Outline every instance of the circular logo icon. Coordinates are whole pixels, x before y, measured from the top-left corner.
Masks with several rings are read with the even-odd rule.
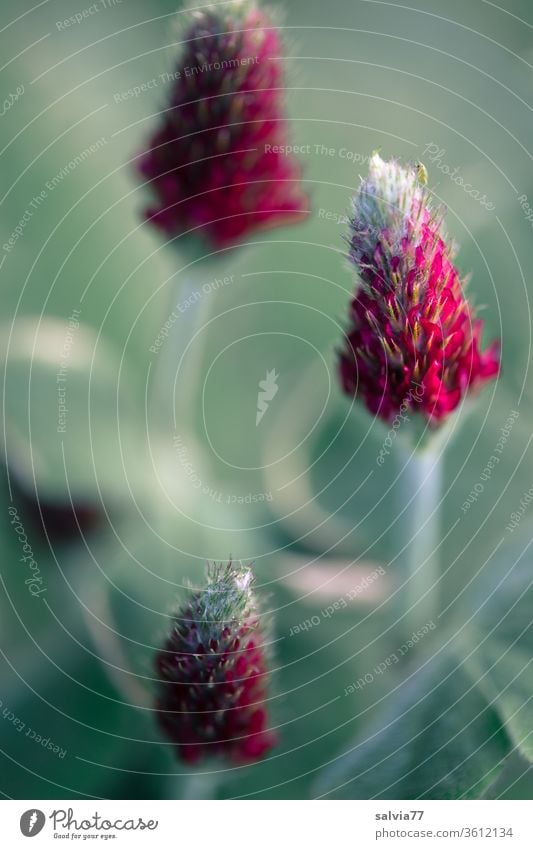
[[[40,833],[45,824],[46,818],[44,813],[37,809],[30,809],[22,814],[20,821],[20,829],[23,835],[27,837],[33,837]]]

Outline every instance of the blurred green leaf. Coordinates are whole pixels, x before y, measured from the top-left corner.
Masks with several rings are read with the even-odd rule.
[[[379,715],[359,742],[325,770],[315,787],[317,794],[335,798],[434,799],[478,798],[498,773],[512,746],[496,712],[467,676],[454,656],[444,654],[429,659],[390,695],[387,706]]]
[[[533,650],[533,580],[531,576],[531,527],[529,523],[510,542],[509,537],[491,561],[479,569],[467,587],[442,614],[446,629],[441,644],[422,666],[390,692],[384,708],[363,737],[325,771],[317,786],[318,792],[349,798],[479,798],[498,775],[504,757],[514,749],[529,761],[533,760],[532,730],[533,716],[533,674],[531,657]]]
[[[111,502],[123,501],[146,477],[148,466],[147,448],[142,423],[137,415],[126,375],[120,373],[120,361],[111,348],[100,340],[92,329],[79,324],[75,316],[71,323],[46,317],[41,320],[26,318],[2,328],[0,342],[4,372],[5,436],[3,447],[9,471],[28,494],[50,503],[70,504],[70,500],[98,504],[102,498]]]
[[[510,737],[522,756],[533,762],[533,585],[531,528],[529,524],[510,538],[490,564],[485,567],[469,589],[467,624],[458,637],[465,660],[464,665],[471,678],[495,707]]]

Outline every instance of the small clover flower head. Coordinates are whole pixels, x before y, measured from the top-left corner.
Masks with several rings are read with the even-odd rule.
[[[146,218],[170,238],[184,234],[203,237],[213,248],[223,248],[241,241],[252,231],[286,224],[306,216],[308,200],[301,187],[301,169],[293,156],[287,154],[288,125],[283,106],[283,53],[279,33],[266,12],[258,8],[253,0],[212,5],[187,13],[182,35],[182,51],[175,68],[168,105],[162,113],[160,124],[139,161],[140,174],[150,183],[155,202],[146,210]]]
[[[252,587],[253,580],[250,568],[231,563],[224,565],[210,564],[207,586],[194,594],[173,619],[172,630],[163,647],[156,657],[156,669],[159,681],[156,709],[160,726],[164,734],[175,746],[176,754],[182,761],[192,764],[211,756],[221,755],[236,763],[252,762],[263,756],[276,742],[276,734],[268,728],[265,704],[268,676],[268,660],[265,645],[265,630],[261,625]]]
[[[455,248],[446,238],[441,211],[432,211],[423,166],[403,166],[394,160],[384,161],[376,152],[371,159],[368,177],[362,183],[353,200],[353,212],[350,220],[349,255],[358,272],[359,284],[351,304],[350,322],[340,356],[339,369],[343,389],[348,395],[360,397],[371,412],[390,422],[399,411],[409,409],[419,412],[431,425],[438,425],[456,408],[467,393],[476,390],[499,373],[499,346],[494,343],[483,353],[481,349],[482,321],[476,317],[465,296],[464,285],[454,264]]]

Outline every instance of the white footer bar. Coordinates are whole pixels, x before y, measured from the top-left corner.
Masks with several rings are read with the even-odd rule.
[[[193,847],[197,849],[270,849],[274,846],[328,849],[334,844],[340,849],[366,849],[370,847],[407,847],[413,849],[428,847],[505,847],[533,849],[533,827],[530,801],[411,801],[204,801],[34,801],[9,801],[0,802],[0,830],[3,846],[47,847],[68,844],[127,847]]]

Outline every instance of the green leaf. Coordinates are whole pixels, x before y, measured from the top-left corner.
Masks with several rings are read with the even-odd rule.
[[[316,787],[317,794],[338,798],[439,799],[478,798],[494,779],[502,767],[502,762],[511,749],[509,740],[497,714],[451,654],[434,657],[397,688],[390,692],[383,709],[363,738],[325,770]]]
[[[525,650],[515,646],[511,647],[488,637],[486,645],[475,651],[464,664],[472,678],[496,708],[513,742],[529,760],[533,762],[533,729],[531,724],[533,709],[533,658]],[[484,640],[480,633],[479,642]]]
[[[533,624],[532,618],[533,590],[531,528],[527,527],[513,539],[502,546],[498,554],[480,573],[469,589],[465,607],[469,613],[467,622],[458,639],[470,678],[493,703],[514,744],[529,761],[533,761]]]
[[[91,328],[81,325],[73,313],[73,320],[25,318],[1,329],[0,352],[5,368],[5,442],[3,447],[9,472],[27,493],[53,503],[70,503],[70,498],[85,503],[99,502],[102,496],[116,502],[129,494],[129,488],[140,482],[142,471],[147,468],[145,442],[139,416],[135,415],[134,402],[128,393],[126,378],[120,375],[119,357],[97,335]]]
[[[346,753],[330,764],[317,784],[316,792],[343,798],[478,798],[491,790],[494,782],[499,792],[515,793],[516,769],[510,777],[502,772],[502,762],[510,752],[532,761],[533,674],[532,670],[533,634],[532,620],[533,586],[531,563],[531,527],[525,526],[513,534],[507,532],[490,561],[478,567],[474,575],[443,612],[441,621],[448,623],[443,648],[408,679],[388,692],[374,722]],[[367,691],[361,690],[359,714]]]
[[[23,559],[24,552],[20,534],[17,500],[11,502],[2,476],[0,490],[0,540],[3,566],[0,578],[0,767],[9,777],[9,795],[15,798],[57,798],[66,793],[75,798],[91,797],[120,798],[125,795],[135,798],[159,798],[164,796],[166,777],[170,770],[179,773],[162,746],[150,713],[137,709],[135,699],[113,687],[119,672],[108,665],[117,658],[108,658],[99,644],[93,642],[94,628],[88,628],[100,611],[90,604],[103,580],[93,560],[87,562],[80,547],[46,546],[21,512],[22,524],[43,581],[44,594],[34,598],[25,582],[33,573]],[[173,778],[177,794],[182,780],[178,774]],[[17,509],[17,521],[13,521],[7,507]]]

